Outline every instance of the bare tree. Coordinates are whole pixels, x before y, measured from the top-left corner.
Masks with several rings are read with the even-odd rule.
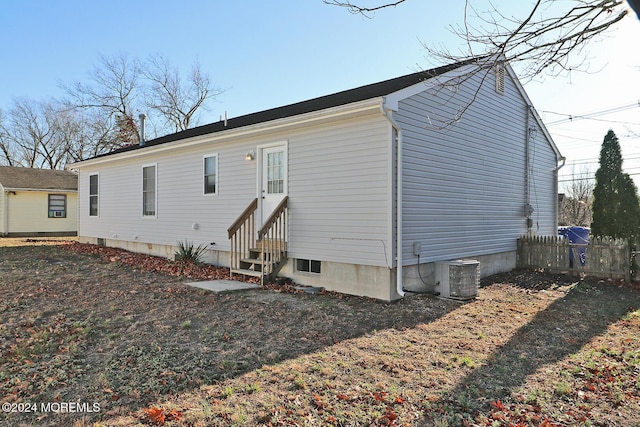
[[[25,98],[14,100],[14,104],[9,113],[8,126],[3,128],[3,132],[7,150],[6,156],[10,165],[37,168],[61,169],[67,163],[69,142],[62,131],[58,107],[54,101],[36,101]]]
[[[12,144],[12,140],[10,137],[10,133],[7,129],[5,123],[5,118],[2,109],[0,109],[0,154],[3,156],[0,159],[0,165],[14,166],[14,151]]]
[[[172,65],[167,58],[159,55],[152,56],[146,61],[129,58],[125,53],[111,58],[102,56],[90,74],[88,83],[76,83],[71,86],[64,86],[68,95],[66,102],[67,108],[82,111],[84,125],[92,127],[91,131],[102,135],[96,141],[97,154],[115,148],[139,143],[139,127],[136,119],[141,112],[149,115],[149,123],[155,131],[155,136],[187,129],[198,123],[197,113],[206,108],[206,102],[223,92],[211,85],[209,76],[203,72],[198,64],[193,65],[187,79],[182,78],[178,68]],[[88,120],[99,120],[91,126]]]
[[[595,186],[595,182],[593,178],[594,174],[591,170],[585,167],[577,173],[574,166],[571,173],[572,177],[566,188],[566,192],[561,200],[559,204],[559,217],[558,219],[559,225],[590,227],[592,220],[592,215],[591,206],[593,199],[593,191]]]
[[[194,121],[196,113],[205,106],[206,101],[217,96],[223,92],[219,89],[211,87],[209,76],[202,71],[198,63],[194,64],[186,81],[182,77],[177,67],[171,65],[167,58],[160,55],[156,55],[149,58],[143,71],[149,85],[147,105],[150,109],[158,112],[164,121],[167,128],[171,127],[174,132],[188,129]]]
[[[449,49],[424,45],[432,61],[447,63],[464,61],[480,57],[494,58],[499,61],[505,58],[512,64],[522,64],[520,77],[525,78],[537,75],[544,71],[558,73],[562,71],[580,69],[585,64],[583,50],[592,40],[604,33],[630,13],[624,0],[575,0],[561,3],[553,0],[535,0],[528,15],[521,17],[507,16],[496,8],[481,12],[474,8],[470,0],[465,0],[465,12],[462,25],[450,26],[450,30],[461,39],[465,47],[461,53],[454,53]],[[383,9],[397,6],[408,0],[402,0],[379,3],[373,6],[364,6],[365,1],[322,0],[327,4],[344,7],[353,13],[367,14]],[[637,0],[633,0],[631,6],[636,7]]]
[[[63,86],[69,97],[65,102],[68,108],[92,112],[91,117],[98,115],[103,116],[102,123],[106,123],[109,128],[110,137],[117,145],[121,146],[140,142],[134,118],[135,112],[141,108],[141,70],[139,61],[130,59],[125,53],[114,57],[100,56],[97,64],[89,75],[89,83],[77,82],[71,86]]]

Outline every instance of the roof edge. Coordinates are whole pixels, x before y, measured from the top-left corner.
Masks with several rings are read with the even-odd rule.
[[[306,114],[325,110],[375,98],[380,98],[417,83],[423,82],[462,66],[477,63],[480,58],[474,58],[469,60],[417,72],[369,84],[323,96],[224,120],[188,129],[183,131],[146,141],[143,146],[136,144],[93,157],[74,164],[79,165],[86,161],[177,141],[181,141],[195,137],[217,133],[232,129],[245,127],[291,117],[297,117]]]

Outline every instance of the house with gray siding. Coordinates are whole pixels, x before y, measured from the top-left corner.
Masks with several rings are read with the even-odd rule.
[[[479,60],[432,69],[277,108],[228,119],[162,137],[73,164],[69,167],[79,173],[79,240],[172,258],[178,242],[187,241],[207,245],[207,262],[231,268],[234,275],[286,276],[301,284],[386,300],[398,299],[408,292],[431,291],[435,286],[435,262],[462,259],[479,261],[481,276],[514,269],[516,262],[516,240],[524,234],[556,235],[557,223],[557,173],[562,157],[509,64],[487,65]]]

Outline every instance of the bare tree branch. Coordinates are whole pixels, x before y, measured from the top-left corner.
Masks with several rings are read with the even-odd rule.
[[[365,7],[354,4],[349,1],[327,0],[322,0],[325,4],[343,7],[349,10],[349,12],[356,14],[361,14],[367,16],[368,13],[374,12],[383,9],[397,6],[400,4],[405,2],[407,0],[398,0],[394,2],[390,2],[382,4],[377,6]]]
[[[191,125],[197,112],[202,108],[207,100],[221,94],[222,90],[212,87],[208,75],[203,73],[198,63],[194,64],[186,82],[181,77],[178,69],[170,64],[169,60],[159,55],[149,57],[147,65],[144,70],[144,75],[149,83],[147,105],[150,109],[158,111],[163,119],[172,126],[175,132],[188,129]]]
[[[571,171],[572,179],[568,184],[565,190],[564,197],[559,204],[559,217],[558,219],[559,225],[568,226],[576,226],[591,227],[592,217],[591,205],[593,201],[593,192],[595,185],[595,180],[591,179],[584,179],[588,176],[594,177],[594,172],[585,167],[576,172],[575,166]]]
[[[603,35],[628,14],[627,4],[622,0],[574,0],[566,2],[558,2],[554,0],[536,0],[527,15],[521,18],[505,15],[492,5],[488,11],[478,12],[472,5],[470,0],[465,0],[465,12],[462,26],[449,26],[450,31],[464,42],[465,50],[455,54],[451,48],[440,48],[423,43],[431,61],[438,64],[461,62],[476,57],[506,58],[511,65],[522,64],[519,74],[521,78],[529,78],[546,71],[556,74],[563,71],[582,69],[586,61],[582,50],[595,38]],[[350,12],[363,14],[397,6],[405,1],[389,1],[373,6],[364,6],[366,0],[356,2],[335,0],[322,0],[326,4],[347,8]],[[630,2],[633,7],[637,0]]]
[[[593,1],[575,0],[572,8],[559,10],[552,0],[537,0],[528,15],[522,19],[506,16],[495,8],[484,15],[474,11],[472,16],[465,16],[465,28],[449,27],[454,34],[464,41],[467,47],[463,53],[454,53],[449,49],[435,48],[423,42],[430,59],[436,62],[456,62],[477,56],[504,57],[513,65],[518,65],[520,77],[526,79],[540,74],[546,71],[556,74],[563,71],[584,69],[585,61],[583,50],[594,38],[604,35],[609,29],[629,14],[622,0],[599,0]]]
[[[475,77],[479,77],[476,93],[468,99],[465,105],[460,104],[450,118],[440,117],[432,121],[434,127],[442,128],[455,124],[477,99],[480,89],[492,72],[501,67],[503,62],[507,62],[517,70],[520,78],[525,80],[546,72],[557,75],[565,71],[586,70],[588,63],[585,51],[591,40],[604,35],[629,13],[623,0],[572,0],[565,2],[550,0],[535,0],[524,17],[508,16],[490,3],[490,9],[480,12],[473,6],[471,0],[459,0],[465,2],[462,25],[451,25],[450,29],[462,42],[463,50],[455,53],[452,47],[435,47],[427,43],[423,43],[428,59],[436,65],[460,63],[471,63],[475,65],[466,76],[458,76],[441,84],[440,92],[458,93],[456,87]],[[377,6],[364,6],[368,0],[322,0],[326,4],[347,8],[350,12],[363,14],[395,6],[403,2],[377,2]],[[461,97],[450,96],[441,103],[444,112],[448,102],[460,102]]]

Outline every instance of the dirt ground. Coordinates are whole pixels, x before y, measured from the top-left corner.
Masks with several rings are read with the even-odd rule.
[[[5,247],[32,246],[54,245],[55,246],[79,241],[77,237],[37,237],[0,237],[0,248]]]
[[[392,303],[332,293],[310,294],[296,293],[287,285],[220,295],[186,286],[185,273],[197,278],[225,277],[225,269],[186,269],[166,260],[70,242],[26,242],[29,246],[16,246],[0,238],[0,351],[0,398],[3,404],[0,425],[297,425],[429,425],[562,426],[567,425],[640,426],[640,292],[637,286],[528,272],[515,272],[484,279],[478,300],[463,304],[421,294]]]

